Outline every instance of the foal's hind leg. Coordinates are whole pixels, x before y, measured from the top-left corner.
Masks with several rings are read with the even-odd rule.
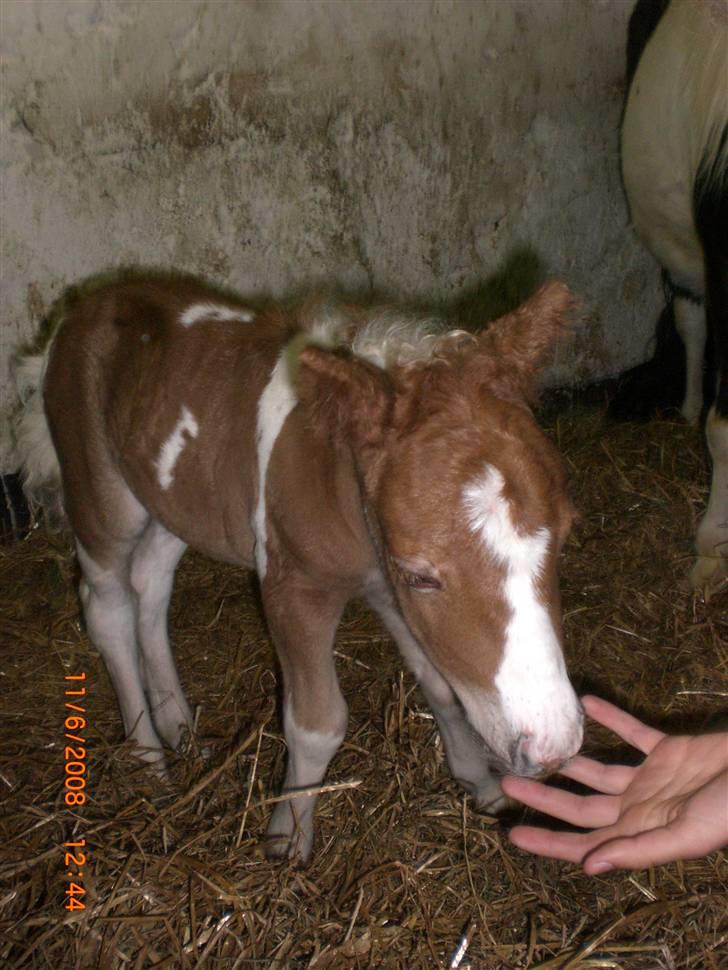
[[[167,612],[172,589],[175,570],[187,545],[156,521],[151,521],[133,551],[131,566],[130,583],[137,597],[137,631],[141,654],[141,669],[154,723],[165,742],[172,748],[177,748],[183,731],[192,729],[192,713],[182,691],[169,642],[167,628]]]
[[[77,540],[78,557],[83,573],[80,591],[88,635],[102,655],[118,699],[126,735],[136,743],[144,760],[155,763],[162,760],[161,743],[153,725],[147,700],[145,696],[136,639],[136,612],[134,596],[129,581],[129,560],[135,539],[117,540],[88,550]]]

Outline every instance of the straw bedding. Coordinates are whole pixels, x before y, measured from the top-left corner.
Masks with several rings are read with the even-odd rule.
[[[263,859],[261,841],[286,758],[278,714],[278,677],[250,575],[188,553],[179,569],[171,616],[179,667],[188,698],[198,706],[198,734],[184,755],[172,759],[172,787],[162,788],[135,760],[121,741],[120,718],[103,664],[82,633],[74,585],[75,569],[67,536],[46,537],[37,529],[25,542],[0,549],[0,675],[3,685],[0,778],[0,965],[21,968],[447,968],[462,936],[468,941],[461,968],[716,968],[724,966],[728,935],[728,869],[724,854],[648,871],[586,878],[573,866],[527,856],[507,843],[504,822],[476,813],[448,776],[433,721],[387,637],[363,606],[350,606],[337,638],[338,668],[351,713],[349,734],[326,779],[332,789],[321,796],[314,859],[307,869]],[[609,425],[601,409],[581,405],[546,419],[570,469],[573,496],[581,517],[564,553],[562,581],[567,660],[578,690],[600,693],[670,731],[715,726],[728,698],[728,590],[724,584],[707,602],[684,587],[694,528],[705,502],[708,470],[702,435],[685,424],[663,420],[645,426]],[[72,810],[63,803],[64,674],[87,674],[88,802]],[[82,839],[91,848],[83,879],[85,909],[71,914],[64,909],[68,880],[60,843]],[[591,727],[586,749],[615,757],[615,740]]]

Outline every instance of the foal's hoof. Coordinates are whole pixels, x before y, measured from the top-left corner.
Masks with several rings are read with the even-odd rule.
[[[490,815],[496,815],[511,806],[513,802],[503,793],[499,781],[494,777],[490,776],[487,781],[478,785],[462,779],[455,779],[462,789],[470,795],[478,812]]]
[[[693,589],[709,592],[719,586],[722,581],[728,577],[728,557],[724,556],[711,555],[697,557],[690,573],[689,582]]]
[[[313,842],[313,825],[301,820],[296,822],[289,804],[281,801],[275,808],[265,836],[265,852],[267,857],[272,860],[295,860],[305,865],[311,857]]]
[[[293,837],[284,833],[274,833],[267,831],[265,838],[264,850],[267,858],[272,861],[280,861],[285,860],[294,861],[304,865],[309,862],[312,850],[312,839],[304,839],[301,833]]]
[[[506,796],[501,790],[498,796],[474,797],[475,806],[478,812],[489,815],[498,815],[514,805],[513,801]]]
[[[170,784],[170,776],[165,756],[161,746],[145,746],[135,743],[133,739],[127,739],[124,746],[128,752],[135,759],[146,767],[151,776],[155,777],[164,784]]]

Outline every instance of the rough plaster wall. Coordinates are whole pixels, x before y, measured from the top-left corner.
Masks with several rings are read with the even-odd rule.
[[[629,229],[618,173],[617,133],[623,88],[624,39],[631,3],[615,0],[405,0],[354,2],[265,0],[2,0],[2,207],[0,323],[0,408],[10,399],[6,359],[19,338],[28,336],[65,284],[116,264],[136,263],[172,266],[205,275],[248,293],[282,295],[314,281],[333,281],[360,295],[372,293],[488,313],[548,273],[565,277],[584,300],[592,319],[575,344],[561,353],[551,379],[565,382],[612,374],[645,357],[657,298],[657,272]]]

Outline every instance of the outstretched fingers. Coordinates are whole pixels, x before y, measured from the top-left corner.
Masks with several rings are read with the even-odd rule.
[[[533,780],[512,776],[507,776],[502,779],[502,788],[505,794],[539,811],[575,825],[588,828],[599,828],[614,824],[619,816],[619,799],[608,795],[596,795],[580,796]]]
[[[665,737],[663,733],[644,724],[636,718],[607,701],[591,695],[587,695],[581,698],[584,709],[589,717],[611,730],[628,743],[647,754]]]
[[[598,761],[577,754],[558,772],[563,776],[590,787],[605,794],[618,795],[624,792],[634,777],[635,768],[621,765],[605,765]]]
[[[584,858],[598,845],[598,834],[592,833],[558,832],[532,826],[516,826],[509,832],[509,839],[516,846],[528,852],[547,857],[580,864]]]
[[[666,828],[656,829],[633,836],[609,839],[605,830],[586,833],[560,832],[529,826],[516,826],[509,834],[510,841],[516,846],[526,851],[546,857],[581,864],[586,874],[596,875],[617,869],[643,869],[651,866],[669,863],[677,858],[694,858],[696,853],[685,846],[682,853],[676,845],[675,833]]]

